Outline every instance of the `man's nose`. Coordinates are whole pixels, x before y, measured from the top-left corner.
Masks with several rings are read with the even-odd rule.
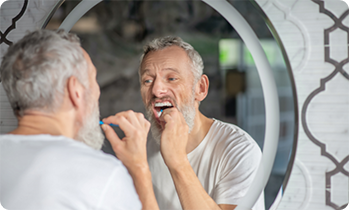
[[[153,95],[159,98],[160,98],[166,95],[167,93],[167,88],[166,86],[161,79],[157,78],[159,79],[155,79],[153,83],[152,91]]]

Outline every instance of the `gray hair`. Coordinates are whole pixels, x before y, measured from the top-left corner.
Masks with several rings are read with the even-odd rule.
[[[37,30],[24,36],[21,40],[9,47],[8,51],[3,58],[0,68],[0,80],[7,94],[9,101],[16,116],[23,116],[25,110],[38,110],[46,112],[54,112],[61,104],[63,99],[64,91],[67,79],[72,76],[76,76],[80,83],[86,88],[89,86],[88,75],[88,65],[81,48],[79,39],[76,35],[64,32],[63,29],[57,32],[46,30]]]
[[[185,50],[187,54],[191,61],[191,65],[194,78],[194,83],[195,85],[200,78],[203,73],[204,66],[203,61],[199,53],[188,43],[183,41],[180,37],[172,36],[165,36],[167,37],[163,37],[157,38],[153,40],[146,45],[145,45],[143,49],[143,53],[140,59],[140,64],[142,64],[144,58],[149,52],[161,50],[168,47],[173,46],[178,46]]]

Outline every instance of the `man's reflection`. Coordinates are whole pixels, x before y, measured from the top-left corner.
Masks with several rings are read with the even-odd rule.
[[[141,94],[147,110],[148,117],[151,122],[151,130],[154,141],[148,142],[148,159],[155,192],[160,209],[234,209],[240,200],[246,193],[256,173],[261,157],[261,152],[257,144],[247,133],[237,126],[204,116],[199,110],[200,103],[208,95],[209,82],[208,77],[203,74],[203,62],[201,57],[193,47],[178,37],[162,37],[154,40],[144,47],[144,53],[141,58],[140,70]],[[264,195],[262,194],[253,209],[264,209]]]

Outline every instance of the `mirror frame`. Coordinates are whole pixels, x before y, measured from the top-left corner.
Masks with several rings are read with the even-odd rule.
[[[262,177],[255,177],[246,195],[238,205],[237,210],[246,209],[251,209],[254,204],[265,187],[268,181],[276,155],[279,135],[279,113],[274,110],[279,110],[279,106],[277,90],[271,67],[262,48],[257,36],[247,22],[231,4],[224,0],[208,1],[210,0],[201,0],[221,14],[231,25],[238,33],[251,53],[255,61],[260,78],[264,97],[266,120],[265,133],[263,149],[263,156],[257,172]],[[102,0],[97,0],[91,1],[83,0],[71,11],[61,24],[59,28],[68,31],[72,28],[79,19]],[[275,30],[272,33],[277,42],[284,57],[288,72],[291,78],[291,84],[294,97],[296,95],[293,77],[290,64],[287,56],[280,39],[275,38],[277,34]],[[295,155],[296,141],[295,135],[293,141],[294,143],[291,152],[291,160],[288,165],[282,188],[286,187],[287,181],[292,168],[293,159]],[[258,9],[263,18],[266,20],[266,16],[255,2],[254,6]],[[296,100],[294,100],[294,113],[298,113]],[[295,125],[294,134],[298,133],[298,126]],[[271,22],[269,21],[269,28],[273,28]],[[297,114],[295,114],[295,124],[297,123]]]

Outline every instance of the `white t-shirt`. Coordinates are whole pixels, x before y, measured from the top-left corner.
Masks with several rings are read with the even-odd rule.
[[[190,153],[187,156],[192,167],[203,187],[210,197],[218,204],[228,204],[237,205],[239,201],[246,194],[251,183],[254,178],[261,159],[261,153],[260,149],[256,143],[245,131],[234,125],[222,122],[215,119],[209,131],[201,143]],[[152,140],[148,144],[148,159],[155,193],[160,209],[164,210],[177,209],[181,209],[181,205],[172,179],[168,169],[162,158],[159,145]],[[253,208],[253,210],[264,210],[264,194],[262,194]]]
[[[136,209],[141,209],[141,204],[135,190],[132,179],[123,164],[117,159],[100,151],[95,150],[80,142],[62,136],[40,135],[0,135],[0,200],[1,204],[5,209],[12,210],[64,210],[68,209],[75,210],[92,210],[123,209],[127,210]]]

